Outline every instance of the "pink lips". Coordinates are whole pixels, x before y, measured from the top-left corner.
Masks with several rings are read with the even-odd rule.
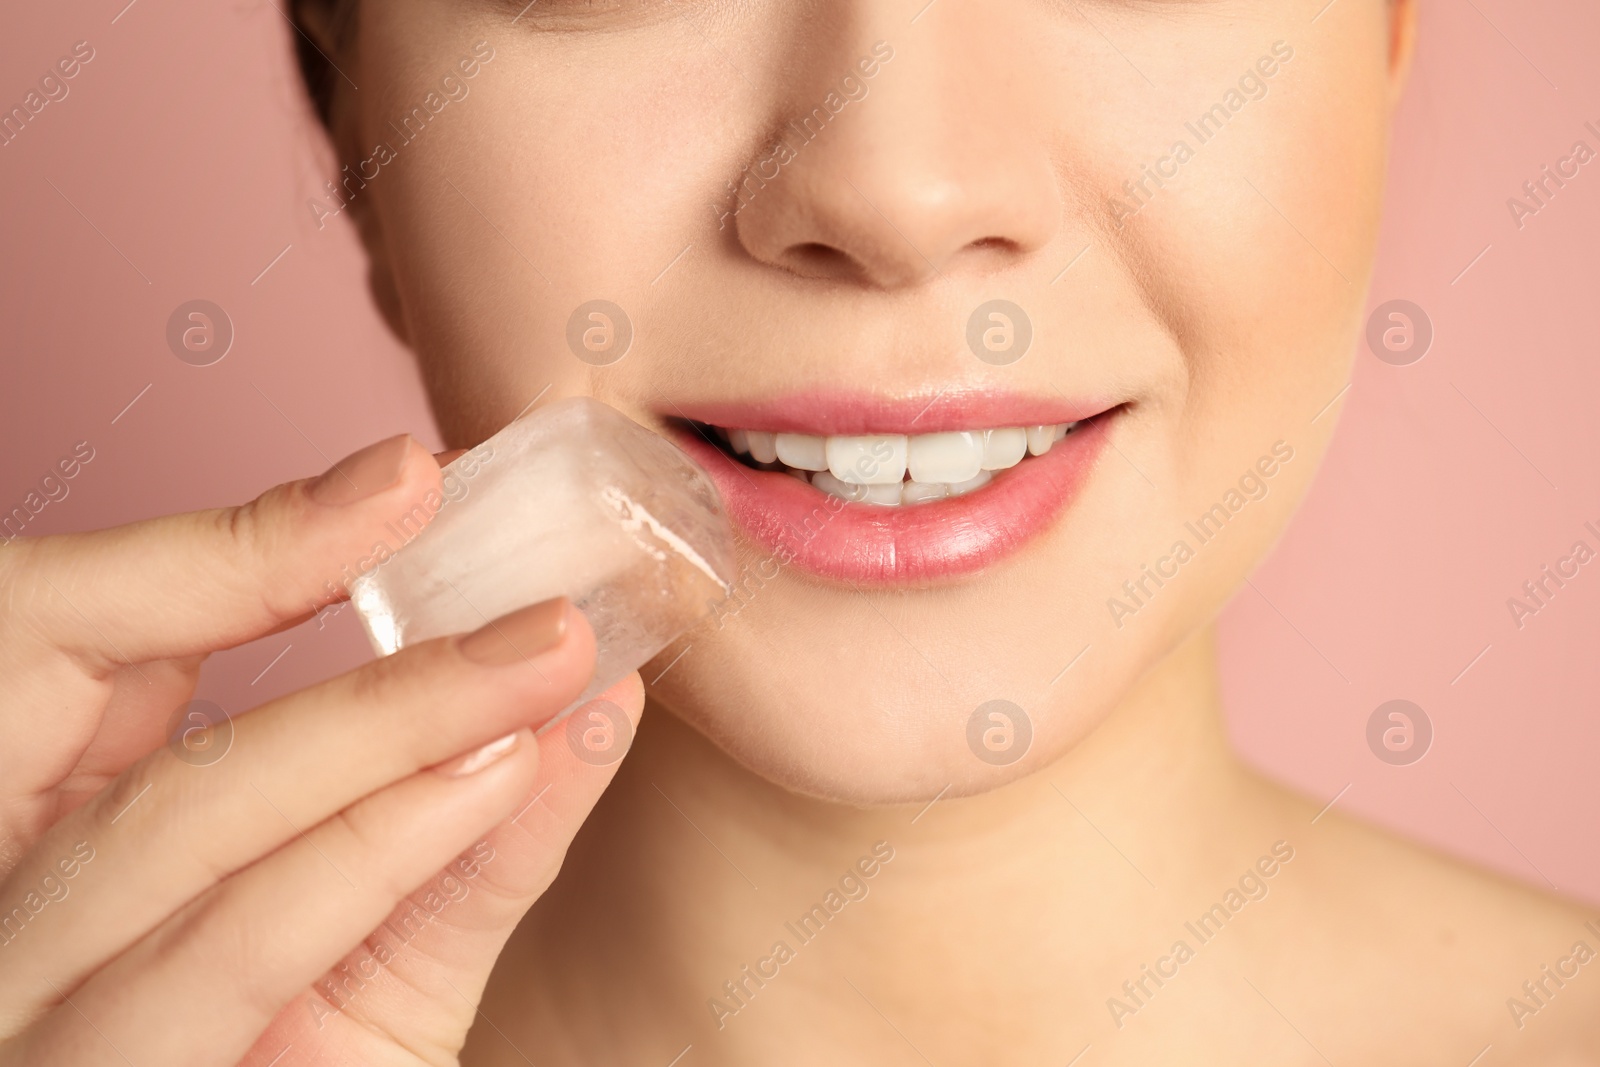
[[[736,461],[689,427],[679,427],[675,440],[712,476],[736,525],[783,564],[794,564],[823,578],[877,585],[920,583],[970,574],[1017,550],[1049,526],[1070,503],[1092,471],[1118,409],[1113,402],[1046,400],[986,393],[898,399],[813,393],[756,404],[711,404],[676,407],[669,414],[722,427],[817,434],[918,433],[1080,421],[1080,425],[1042,456],[1030,456],[1014,467],[997,473],[989,485],[959,497],[895,508],[839,500],[785,473],[756,470]]]

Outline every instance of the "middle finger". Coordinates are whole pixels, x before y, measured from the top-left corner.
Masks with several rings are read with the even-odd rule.
[[[15,1032],[79,982],[206,889],[370,793],[434,764],[547,718],[577,698],[593,670],[593,636],[582,616],[563,600],[517,611],[471,635],[425,642],[339,678],[275,701],[234,721],[235,739],[225,758],[210,767],[189,766],[164,749],[132,766],[116,784],[54,826],[0,887],[0,924],[12,918],[0,981],[0,1033]],[[479,662],[486,647],[499,662]]]

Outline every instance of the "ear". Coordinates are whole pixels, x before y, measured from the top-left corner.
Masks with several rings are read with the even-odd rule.
[[[1388,0],[1389,38],[1389,72],[1391,105],[1397,102],[1408,80],[1412,65],[1416,43],[1418,16],[1418,0]]]

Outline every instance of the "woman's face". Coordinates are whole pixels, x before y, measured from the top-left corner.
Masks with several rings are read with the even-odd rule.
[[[590,394],[681,440],[713,471],[734,516],[745,570],[738,597],[686,639],[690,648],[652,687],[656,697],[757,773],[801,791],[860,802],[904,801],[987,789],[1052,761],[1108,715],[1147,671],[1213,616],[1283,527],[1323,452],[1349,372],[1377,226],[1395,72],[1391,27],[1404,19],[1385,1],[1127,0],[535,0],[390,0],[361,8],[334,124],[350,173],[380,305],[419,356],[444,433],[458,446],[485,439],[537,397]],[[970,477],[972,463],[1003,464],[984,487],[931,503],[842,502],[849,478],[887,482],[905,454],[924,488],[898,488],[903,501]],[[737,458],[715,429],[757,431],[743,441],[758,456],[772,431],[828,439],[784,439],[795,465],[832,463],[822,488]],[[1013,428],[1080,421],[1046,453],[1016,460]]]

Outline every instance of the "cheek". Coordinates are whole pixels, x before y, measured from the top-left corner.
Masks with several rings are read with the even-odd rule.
[[[615,43],[589,41],[571,58],[546,39],[495,30],[496,55],[473,82],[470,97],[452,105],[372,188],[406,311],[408,332],[435,389],[448,393],[440,407],[448,423],[456,411],[499,409],[505,397],[553,383],[557,392],[623,393],[636,373],[625,357],[602,376],[570,350],[568,324],[581,305],[603,299],[620,307],[634,335],[693,335],[672,321],[690,311],[671,271],[713,248],[726,180],[755,149],[728,114],[737,75],[685,24],[642,45],[628,34]],[[475,37],[442,25],[422,34],[405,18],[381,21],[371,51],[386,63],[366,76],[381,84],[374,98],[404,100],[419,95],[429,69],[455,53],[434,43],[433,32],[466,48]],[[429,40],[427,58],[405,52]]]
[[[1141,109],[1139,130],[1125,137],[1107,132],[1098,178],[1108,197],[1129,195],[1122,183],[1182,138],[1194,152],[1173,180],[1153,192],[1114,242],[1181,355],[1186,385],[1158,399],[1151,417],[1162,425],[1132,455],[1163,488],[1159,516],[1146,510],[1123,567],[1134,570],[1185,532],[1183,525],[1213,506],[1280,439],[1295,449],[1296,458],[1269,481],[1266,499],[1247,502],[1225,538],[1208,545],[1188,571],[1198,578],[1162,604],[1170,642],[1203,619],[1239,583],[1289,518],[1309,482],[1338,417],[1328,406],[1348,383],[1377,233],[1384,177],[1388,113],[1384,4],[1371,2],[1344,10],[1336,32],[1308,35],[1300,22],[1229,29],[1191,65],[1149,71],[1156,84],[1172,87],[1170,109]],[[1257,101],[1244,96],[1219,132],[1197,128],[1198,122],[1278,40],[1294,48]]]
[[[1180,338],[1194,383],[1186,402],[1186,417],[1195,427],[1256,436],[1239,447],[1259,449],[1280,436],[1305,436],[1307,426],[1346,382],[1377,234],[1386,157],[1387,107],[1382,19],[1357,6],[1346,17],[1367,20],[1362,31],[1301,43],[1272,80],[1266,98],[1247,102],[1213,141],[1199,146],[1169,196],[1151,203],[1149,224],[1137,238],[1156,272],[1152,282],[1173,311],[1170,325]]]

